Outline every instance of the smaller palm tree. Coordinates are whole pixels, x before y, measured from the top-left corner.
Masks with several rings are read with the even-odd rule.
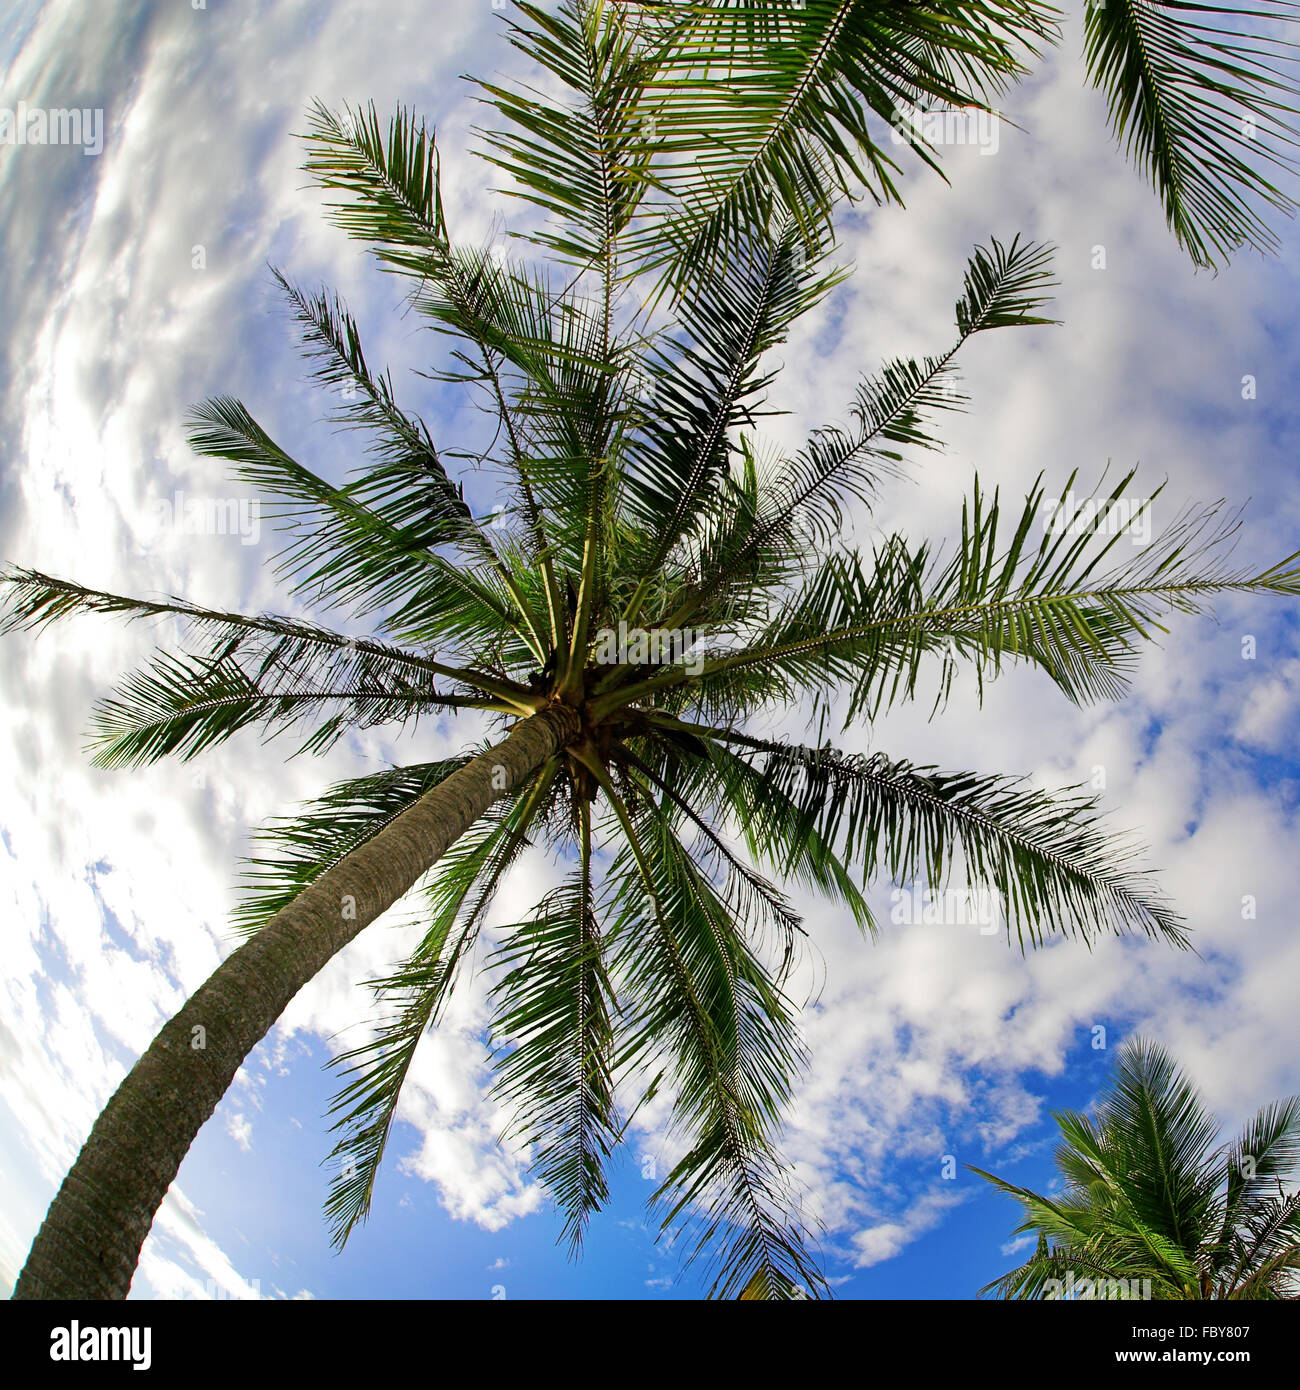
[[[1104,1284],[1116,1296],[1161,1299],[1280,1299],[1300,1297],[1300,1190],[1286,1192],[1287,1179],[1300,1177],[1300,1095],[1263,1107],[1234,1140],[1211,1149],[1220,1127],[1192,1083],[1164,1047],[1137,1037],[1120,1047],[1113,1076],[1092,1118],[1070,1110],[1053,1114],[1063,1138],[1054,1158],[1065,1184],[1061,1196],[1050,1198],[973,1169],[1022,1205],[1026,1216],[1016,1233],[1038,1233],[1038,1246],[1030,1260],[980,1291],[1009,1299],[1052,1299]]]

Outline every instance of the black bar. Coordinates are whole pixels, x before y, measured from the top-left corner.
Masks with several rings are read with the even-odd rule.
[[[896,1369],[989,1372],[1051,1381],[1063,1364],[1073,1372],[1108,1369],[1119,1377],[1148,1365],[1266,1369],[1294,1368],[1299,1306],[1295,1301],[1261,1303],[1110,1301],[1077,1300],[1044,1303],[839,1301],[747,1312],[743,1306],[643,1302],[607,1303],[585,1315],[572,1303],[464,1301],[453,1306],[373,1301],[225,1301],[94,1303],[6,1303],[0,1310],[0,1366],[12,1386],[57,1385],[64,1377],[155,1376],[176,1385],[179,1377],[225,1375],[262,1382],[268,1374],[386,1377],[425,1367],[431,1379],[444,1379],[454,1365],[496,1378],[511,1361],[534,1372],[547,1363],[556,1374],[576,1356],[604,1366],[599,1379],[607,1379],[629,1357],[648,1374],[645,1352],[658,1348],[662,1375],[682,1373],[705,1337],[726,1335],[713,1345],[730,1372],[739,1361],[767,1364],[776,1332],[786,1353],[804,1346],[815,1368],[846,1361],[868,1375],[892,1365]],[[670,1354],[677,1328],[691,1339]]]

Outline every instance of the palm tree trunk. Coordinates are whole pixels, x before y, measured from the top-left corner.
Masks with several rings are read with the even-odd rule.
[[[226,959],[162,1030],[113,1095],[50,1206],[14,1288],[14,1299],[113,1299],[126,1297],[145,1236],[186,1152],[228,1088],[246,1055],[269,1031],[292,998],[340,950],[411,887],[497,798],[518,786],[579,733],[578,715],[566,706],[555,705],[515,724],[507,738],[446,778],[382,830],[326,872]]]

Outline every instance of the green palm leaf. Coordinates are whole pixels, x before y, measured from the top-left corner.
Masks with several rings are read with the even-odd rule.
[[[1098,799],[1075,794],[1050,794],[1004,777],[938,772],[883,755],[849,756],[828,748],[809,748],[750,738],[743,743],[755,765],[754,803],[778,799],[797,810],[797,835],[813,832],[847,861],[860,865],[865,877],[884,871],[896,884],[960,882],[959,867],[968,887],[995,890],[1009,933],[1014,926],[1020,944],[1039,945],[1049,931],[1090,937],[1103,922],[1116,933],[1136,931],[1182,946],[1188,943],[1181,919],[1151,887],[1145,876],[1130,869],[1138,850],[1131,840],[1103,828]]]
[[[677,1093],[673,1120],[692,1145],[655,1194],[667,1207],[662,1224],[690,1234],[692,1259],[704,1256],[715,1273],[711,1294],[732,1298],[757,1281],[772,1298],[799,1286],[823,1288],[825,1284],[807,1252],[805,1233],[791,1220],[790,1178],[772,1147],[771,1136],[788,1096],[792,1071],[800,1065],[801,1050],[787,1006],[745,944],[725,904],[705,881],[662,813],[643,801],[635,815],[609,783],[604,784],[628,843],[623,860],[613,868],[615,919],[610,933],[613,973],[640,1004],[618,1064],[646,1066],[666,1050],[672,1062]]]
[[[1025,1217],[1017,1231],[1038,1233],[1038,1246],[1029,1261],[980,1290],[1016,1299],[1053,1297],[1067,1273],[1140,1285],[1145,1296],[1165,1300],[1295,1298],[1295,1271],[1300,1269],[1300,1195],[1282,1192],[1280,1179],[1294,1174],[1300,1154],[1300,1097],[1290,1097],[1265,1108],[1230,1145],[1211,1148],[1219,1126],[1190,1080],[1164,1048],[1138,1036],[1126,1041],[1117,1053],[1113,1071],[1092,1116],[1066,1110],[1053,1115],[1062,1136],[1054,1158],[1065,1187],[1060,1196],[1052,1199],[976,1168],[972,1170],[1019,1204]],[[1244,1165],[1249,1145],[1258,1150],[1258,1168]]]
[[[332,1129],[342,1133],[329,1158],[338,1165],[325,1206],[334,1245],[343,1246],[356,1225],[366,1219],[403,1086],[421,1039],[436,1022],[471,951],[485,913],[506,870],[526,845],[526,833],[543,805],[555,772],[553,765],[540,772],[529,790],[487,816],[445,856],[427,890],[431,919],[417,950],[393,975],[370,982],[377,1001],[393,1010],[371,1038],[330,1061],[348,1079],[330,1103],[329,1114],[337,1117]]]
[[[605,950],[597,915],[588,821],[584,802],[579,846],[580,866],[570,881],[546,897],[532,918],[511,928],[492,959],[507,970],[494,992],[499,1002],[491,1033],[504,1044],[495,1086],[518,1114],[510,1133],[539,1150],[535,1171],[566,1214],[563,1235],[576,1255],[591,1215],[600,1210],[610,1196],[604,1167],[620,1136],[614,1100],[613,1065],[615,997],[604,960]]]
[[[1261,203],[1292,214],[1297,203],[1272,183],[1270,174],[1294,171],[1295,128],[1287,119],[1297,109],[1285,103],[1295,95],[1294,69],[1296,45],[1274,32],[1243,32],[1242,21],[1264,20],[1270,31],[1300,13],[1288,0],[1265,0],[1249,9],[1172,0],[1107,0],[1085,6],[1085,48],[1090,80],[1107,97],[1112,131],[1132,162],[1153,182],[1174,235],[1198,266],[1215,267],[1244,243],[1261,250],[1276,248],[1277,238],[1260,217]]]
[[[277,852],[249,857],[242,875],[242,897],[232,916],[236,931],[245,935],[256,932],[295,897],[353,849],[375,835],[434,786],[469,761],[469,754],[436,762],[398,767],[337,783],[294,816],[284,817],[265,826],[257,835],[258,843]]]
[[[588,5],[566,0],[552,13],[530,4],[516,5],[526,23],[510,23],[508,40],[556,82],[570,100],[563,104],[548,99],[540,89],[512,89],[485,82],[479,84],[504,127],[479,131],[484,147],[479,153],[512,176],[510,191],[553,215],[554,228],[535,233],[532,239],[558,256],[584,267],[612,260],[617,242],[629,225],[648,186],[648,168],[653,147],[648,144],[637,113],[641,79],[652,69],[632,24],[625,22],[617,6]]]
[[[685,27],[671,10],[665,19],[669,39],[654,78],[646,82],[645,117],[654,121],[661,152],[655,170],[674,196],[646,260],[664,264],[673,283],[684,282],[692,266],[709,263],[781,211],[795,220],[808,236],[819,233],[838,197],[864,191],[878,202],[901,201],[896,180],[901,170],[883,133],[917,102],[979,106],[1023,71],[1022,60],[1055,33],[1052,7],[1036,3],[958,4],[942,0],[923,6],[892,0],[806,0],[799,7],[740,2],[687,6]],[[935,157],[921,146],[921,161],[937,169]]]

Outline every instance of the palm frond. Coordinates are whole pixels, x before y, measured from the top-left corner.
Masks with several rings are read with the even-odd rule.
[[[789,218],[765,234],[753,235],[710,275],[697,277],[675,306],[677,331],[647,362],[650,398],[637,448],[632,452],[624,483],[629,520],[649,533],[648,554],[631,562],[639,576],[655,575],[676,544],[712,511],[719,487],[728,476],[734,451],[731,433],[740,426],[753,426],[760,413],[763,393],[776,373],[760,368],[765,355],[784,340],[797,319],[817,305],[845,273],[822,265],[829,248],[824,239],[808,244]]]
[[[1069,699],[1078,702],[1117,697],[1125,691],[1141,639],[1148,640],[1166,612],[1203,613],[1216,598],[1236,592],[1300,593],[1300,552],[1264,570],[1229,564],[1240,517],[1223,515],[1220,503],[1186,511],[1157,537],[1106,572],[1101,564],[1125,538],[1126,527],[1106,525],[1134,475],[1130,471],[1110,494],[1084,499],[1097,524],[1056,524],[1040,483],[1026,499],[1008,544],[1002,543],[998,494],[988,501],[978,485],[963,511],[960,543],[948,562],[896,535],[876,547],[869,564],[852,554],[833,554],[773,615],[766,629],[738,649],[703,661],[695,675],[679,667],[623,690],[622,699],[643,698],[677,687],[707,710],[741,709],[808,691],[825,698],[847,689],[846,727],[862,710],[874,714],[888,701],[913,698],[923,656],[941,656],[938,707],[962,659],[972,661],[981,683],[1008,661],[1027,661],[1044,670]],[[1043,526],[1043,540],[1033,548],[1030,534],[1036,522]],[[594,708],[604,710],[611,697],[600,697]]]
[[[475,352],[466,381],[486,384],[510,443],[509,463],[516,475],[530,540],[545,579],[551,635],[561,632],[561,595],[553,570],[539,508],[531,490],[525,455],[525,444],[514,421],[499,374],[503,334],[489,312],[487,296],[510,278],[487,256],[468,257],[452,247],[440,191],[438,158],[434,136],[412,111],[399,105],[385,130],[374,106],[334,113],[318,102],[312,109],[304,169],[323,188],[346,196],[327,205],[330,216],[349,235],[367,243],[384,268],[414,278],[413,298],[424,308],[432,323],[468,340]]]
[[[542,768],[530,787],[495,807],[441,859],[427,892],[433,917],[415,953],[393,975],[370,982],[378,1001],[395,1009],[370,1039],[330,1060],[348,1079],[331,1101],[328,1113],[337,1118],[331,1128],[342,1133],[327,1161],[338,1166],[325,1207],[334,1245],[342,1247],[357,1224],[366,1219],[403,1086],[420,1041],[441,1014],[504,873],[527,844],[526,833],[541,808],[554,776],[554,762]]]
[[[512,185],[506,191],[551,214],[552,224],[528,235],[529,239],[582,268],[614,260],[616,243],[631,221],[646,190],[652,149],[637,114],[641,80],[650,70],[649,59],[641,50],[636,26],[625,19],[619,6],[565,0],[552,12],[522,2],[515,7],[525,22],[509,21],[509,42],[552,79],[568,100],[559,103],[537,87],[511,89],[486,82],[479,83],[487,102],[505,122],[505,129],[479,130],[482,157],[511,175]]]
[[[396,606],[382,621],[394,633],[414,626],[438,632],[448,645],[500,634],[502,628],[520,629],[522,619],[489,574],[473,574],[431,551],[428,523],[408,513],[400,525],[358,499],[349,489],[335,487],[292,458],[267,435],[240,402],[222,396],[192,409],[190,443],[197,453],[231,462],[237,475],[274,499],[271,510],[291,539],[278,558],[278,573],[294,581],[291,590],[326,608],[346,606],[358,617]],[[531,659],[520,641],[517,657]]]
[[[1300,1155],[1300,1097],[1267,1106],[1232,1144],[1210,1151],[1218,1126],[1191,1081],[1163,1046],[1136,1036],[1123,1042],[1093,1115],[1064,1110],[1053,1114],[1061,1136],[1054,1158],[1065,1188],[1052,1199],[973,1167],[977,1174],[1020,1204],[1024,1218],[1017,1232],[1037,1232],[1039,1245],[1030,1260],[980,1291],[1016,1299],[1060,1296],[1063,1274],[1121,1281],[1109,1293],[1169,1300],[1294,1298],[1296,1269],[1300,1269],[1300,1193],[1287,1196],[1280,1183]],[[1259,1150],[1259,1171],[1247,1171],[1245,1144]]]
[[[683,730],[700,741],[700,755],[665,757],[659,769],[647,769],[679,808],[690,808],[690,819],[706,815],[718,826],[735,830],[750,861],[848,908],[860,928],[875,933],[876,922],[853,875],[829,841],[805,814],[799,804],[743,757],[735,755],[725,744],[734,740],[743,748],[764,748],[763,742],[726,730],[686,724],[666,716],[647,716],[655,727],[676,733]],[[780,901],[768,904],[769,920],[779,933],[787,967],[791,962],[798,923],[785,917]],[[736,909],[742,910],[740,882],[734,884]],[[738,878],[744,876],[738,867],[732,871]],[[749,921],[752,909],[742,911]]]
[[[345,402],[332,418],[349,428],[365,431],[373,438],[369,451],[374,461],[358,469],[361,479],[347,491],[400,532],[422,535],[426,548],[453,541],[478,563],[498,563],[490,541],[475,521],[463,494],[463,486],[453,482],[423,420],[405,413],[397,404],[389,374],[372,372],[366,360],[357,324],[340,298],[323,290],[310,295],[273,267],[274,275],[299,324],[306,354],[318,364],[312,378],[318,384],[339,390]]]
[[[129,620],[173,616],[203,640],[209,660],[222,653],[248,659],[262,674],[274,669],[305,681],[315,681],[323,688],[336,688],[339,683],[364,684],[374,679],[417,687],[433,695],[432,677],[441,676],[477,691],[491,692],[507,703],[446,696],[445,703],[521,709],[514,701],[528,697],[528,687],[472,669],[449,666],[417,653],[374,638],[346,635],[308,621],[276,614],[251,615],[202,607],[177,597],[160,600],[138,598],[97,590],[36,571],[13,567],[0,574],[1,630],[37,630],[52,621],[89,612],[124,616]]]
[[[255,835],[264,852],[246,859],[241,878],[241,899],[231,916],[236,932],[246,936],[256,932],[307,887],[359,845],[375,835],[434,786],[471,760],[471,753],[435,762],[402,766],[337,783],[293,816],[280,817]]]
[[[1270,175],[1295,172],[1296,129],[1286,118],[1295,114],[1297,45],[1274,30],[1294,24],[1300,9],[1288,0],[1264,0],[1248,8],[1192,3],[1188,0],[1107,0],[1085,6],[1085,52],[1089,79],[1107,98],[1111,129],[1127,156],[1156,187],[1171,231],[1196,264],[1207,267],[1223,264],[1242,243],[1260,250],[1274,250],[1278,240],[1261,216],[1261,205],[1293,215],[1297,203],[1271,181]]]
[[[347,636],[304,621],[271,614],[252,616],[204,608],[180,599],[140,599],[93,589],[30,570],[13,568],[0,575],[3,597],[1,630],[37,629],[53,621],[83,613],[105,613],[129,618],[176,617],[204,644],[201,654],[161,655],[126,681],[118,696],[100,703],[94,731],[99,766],[141,765],[173,752],[187,758],[251,724],[263,723],[270,734],[314,717],[333,703],[341,712],[319,724],[305,748],[323,749],[348,727],[407,720],[422,710],[470,707],[513,708],[492,697],[436,684],[435,678],[481,680],[509,699],[522,699],[524,688],[439,663],[374,639]]]
[[[1275,1183],[1300,1165],[1300,1097],[1294,1096],[1279,1100],[1263,1108],[1218,1155],[1223,1173],[1224,1192],[1221,1242],[1225,1250],[1229,1249],[1234,1229],[1239,1222],[1250,1219],[1253,1208],[1273,1198]]]
[[[328,664],[349,673],[365,667],[373,671],[368,679],[341,678],[338,684],[304,684],[293,671],[278,670],[269,664],[251,674],[239,658],[237,639],[212,658],[159,653],[143,668],[127,677],[115,693],[97,703],[91,729],[94,765],[109,768],[143,766],[173,754],[187,761],[250,725],[262,726],[264,739],[306,723],[313,727],[298,752],[323,752],[350,728],[369,728],[380,724],[416,722],[421,714],[482,702],[438,691],[428,682],[412,682],[403,674],[374,671],[375,663],[359,651],[349,653],[352,659]]]
[[[611,964],[621,995],[637,1009],[618,1060],[620,1069],[668,1054],[676,1093],[673,1121],[693,1145],[654,1194],[667,1208],[662,1227],[690,1232],[693,1259],[705,1255],[714,1274],[711,1296],[733,1297],[757,1281],[768,1297],[788,1296],[793,1287],[826,1287],[807,1250],[805,1233],[791,1216],[790,1178],[770,1143],[802,1054],[787,1005],[747,947],[730,914],[677,839],[666,817],[644,803],[631,811],[602,772],[599,779],[628,843],[610,873],[615,921],[610,934]]]
[[[1147,875],[1131,868],[1140,851],[1130,838],[1108,831],[1101,822],[1098,799],[1077,794],[1050,794],[1011,778],[925,769],[877,753],[867,756],[755,739],[747,740],[758,776],[750,794],[757,805],[774,796],[797,809],[799,830],[813,832],[868,876],[883,871],[898,885],[948,886],[960,866],[969,889],[995,891],[1009,934],[1014,926],[1022,950],[1026,940],[1037,946],[1051,932],[1090,938],[1104,925],[1116,933],[1139,931],[1182,947],[1188,943],[1181,919],[1151,887]]]
[[[1024,71],[1021,59],[1055,34],[1055,10],[1034,0],[960,4],[942,0],[921,7],[901,0],[806,0],[798,6],[740,2],[692,6],[685,27],[667,6],[664,21],[671,36],[653,79],[646,81],[645,117],[653,120],[660,147],[655,172],[673,195],[663,223],[652,222],[655,255],[646,255],[649,264],[665,264],[667,277],[678,284],[699,266],[726,254],[751,231],[782,211],[810,235],[822,229],[839,197],[865,193],[878,202],[901,201],[896,180],[902,169],[883,143],[883,132],[918,102],[979,106]],[[925,165],[938,169],[934,155],[922,145],[916,152]]]
[[[853,428],[823,427],[780,469],[752,518],[742,510],[735,525],[722,532],[700,570],[707,575],[697,602],[702,604],[735,581],[757,579],[766,572],[782,573],[763,552],[770,546],[804,555],[810,543],[823,546],[843,527],[845,501],[870,505],[883,481],[899,473],[903,447],[941,448],[925,418],[937,411],[962,410],[967,399],[955,387],[953,361],[971,336],[988,329],[1054,324],[1037,312],[1049,302],[1051,246],[1015,239],[1005,246],[995,238],[973,250],[956,310],[957,340],[943,356],[894,360],[859,386],[852,406]]]
[[[1118,1050],[1112,1079],[1088,1129],[1095,1131],[1097,1145],[1115,1171],[1127,1203],[1138,1219],[1152,1226],[1183,1250],[1191,1253],[1213,1207],[1218,1174],[1206,1160],[1219,1125],[1190,1080],[1165,1048],[1145,1038],[1132,1038]],[[1062,1126],[1063,1144],[1067,1149],[1079,1149],[1076,1134],[1084,1131],[1082,1117],[1067,1115]],[[1128,1175],[1134,1171],[1150,1175],[1146,1182],[1129,1184]]]
[[[802,918],[784,892],[743,859],[701,812],[700,782],[688,773],[682,778],[683,767],[675,761],[665,769],[669,781],[640,759],[631,749],[624,748],[617,759],[650,796],[660,792],[675,812],[699,834],[691,850],[691,860],[703,869],[715,885],[721,876],[720,894],[736,921],[744,924],[748,933],[760,939],[765,928],[775,934],[782,947],[782,964],[776,978],[778,983],[784,982],[795,964],[797,937],[805,935]],[[689,796],[672,784],[683,780],[694,795]],[[752,834],[755,817],[740,819]],[[735,811],[737,806],[731,801],[725,809]]]
[[[490,1030],[501,1046],[495,1089],[516,1111],[510,1134],[537,1148],[533,1169],[566,1214],[562,1237],[577,1256],[589,1219],[609,1198],[604,1166],[620,1137],[612,1073],[616,1000],[606,969],[592,871],[588,805],[580,804],[579,867],[567,882],[546,897],[527,921],[508,927],[492,962],[508,969],[493,991],[497,1009]]]
[[[385,131],[374,105],[335,113],[318,101],[311,107],[309,127],[303,138],[309,153],[303,167],[323,189],[348,195],[326,205],[332,220],[351,236],[367,242],[385,267],[421,277],[429,272],[429,261],[442,255],[448,243],[439,187],[439,165],[434,135],[406,107],[398,106]]]

